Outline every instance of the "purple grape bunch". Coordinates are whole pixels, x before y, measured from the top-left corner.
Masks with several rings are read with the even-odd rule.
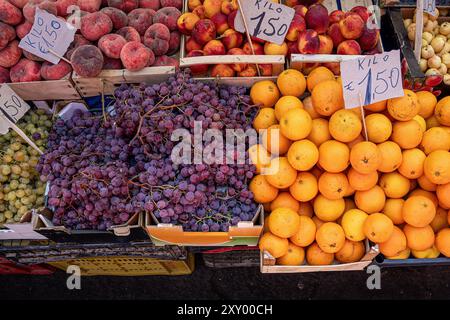
[[[54,210],[54,223],[77,229],[95,229],[104,230],[114,225],[126,222],[133,214],[145,211],[153,214],[159,222],[181,225],[185,231],[226,231],[240,222],[252,220],[258,208],[247,185],[255,173],[255,167],[249,163],[247,153],[240,155],[236,150],[231,157],[244,156],[245,163],[227,163],[225,151],[221,162],[209,164],[203,163],[173,163],[171,159],[172,151],[177,143],[171,140],[173,130],[184,129],[194,135],[195,121],[200,121],[203,132],[208,129],[219,129],[225,141],[225,129],[250,129],[257,110],[251,104],[245,88],[195,81],[187,70],[176,74],[161,84],[122,85],[116,89],[113,112],[76,112],[69,121],[57,120],[49,137],[48,148],[37,166],[42,181],[50,183],[48,203]],[[204,148],[211,142],[202,141]],[[192,157],[197,150],[192,145]]]

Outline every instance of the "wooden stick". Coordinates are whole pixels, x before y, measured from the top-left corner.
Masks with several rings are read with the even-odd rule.
[[[418,63],[420,62],[421,54],[422,41],[423,27],[424,4],[424,0],[418,0],[417,2],[416,19],[415,37],[414,46],[414,51],[416,59]]]
[[[67,59],[61,56],[57,53],[51,49],[49,48],[48,47],[48,51],[52,54],[64,61],[70,64],[71,66],[72,64],[70,63],[72,62]]]
[[[365,117],[364,103],[363,101],[361,92],[359,92],[359,98],[361,114],[363,127],[364,129],[365,140],[368,141],[368,134]]]
[[[22,131],[18,126],[7,117],[2,114],[0,114],[0,117],[5,120],[10,128],[11,128],[20,136],[32,147],[41,155],[43,154],[43,150],[42,152],[37,145]]]
[[[251,49],[253,55],[255,55],[255,53],[251,38],[250,33],[249,35],[249,30],[244,12],[243,7],[241,3],[241,0],[237,0],[238,6],[240,10],[243,19],[243,23],[244,25],[247,38],[247,40]],[[258,64],[256,64],[256,68],[257,70],[258,76],[261,76],[261,72]]]

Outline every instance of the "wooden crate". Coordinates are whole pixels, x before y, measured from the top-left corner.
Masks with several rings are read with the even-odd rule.
[[[11,89],[15,92],[24,100],[33,100],[37,101],[42,100],[67,100],[80,99],[80,95],[76,89],[69,75],[64,79],[56,80],[40,81],[28,82],[8,83]]]

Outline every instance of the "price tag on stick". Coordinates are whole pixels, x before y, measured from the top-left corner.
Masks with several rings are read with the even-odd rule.
[[[234,21],[235,30],[242,33],[246,32],[241,10],[243,10],[250,35],[276,44],[281,45],[283,42],[295,13],[294,9],[287,6],[275,3],[269,0],[244,0],[246,1],[241,1],[242,5],[237,14]]]
[[[22,99],[6,84],[2,84],[0,87],[0,108],[16,123],[31,107]]]
[[[435,8],[436,10],[436,5],[435,0],[424,0],[424,12],[425,12],[433,16],[437,15],[436,14]]]
[[[345,109],[350,109],[362,106],[385,100],[390,98],[399,97],[404,95],[400,60],[400,50],[394,50],[392,51],[374,55],[362,56],[354,59],[341,61],[341,73],[345,105]]]
[[[61,19],[47,12],[47,11],[36,8],[35,20],[32,28],[28,34],[19,42],[19,47],[54,64],[58,63],[60,59],[66,52],[70,44],[74,39],[76,31],[75,27]]]

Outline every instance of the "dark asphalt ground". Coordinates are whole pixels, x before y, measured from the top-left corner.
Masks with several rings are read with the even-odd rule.
[[[304,274],[261,274],[258,268],[240,268],[214,269],[204,266],[201,261],[197,261],[196,271],[190,276],[108,277],[82,277],[81,282],[81,290],[68,290],[66,286],[67,274],[59,270],[52,276],[0,276],[0,299],[68,299],[72,300],[123,299],[139,300],[144,299],[183,300],[250,299],[254,300],[267,299],[271,300],[316,299],[450,299],[450,266],[391,268],[386,268],[381,270],[381,290],[367,290],[366,281],[369,275],[363,271],[359,272],[335,272]]]

